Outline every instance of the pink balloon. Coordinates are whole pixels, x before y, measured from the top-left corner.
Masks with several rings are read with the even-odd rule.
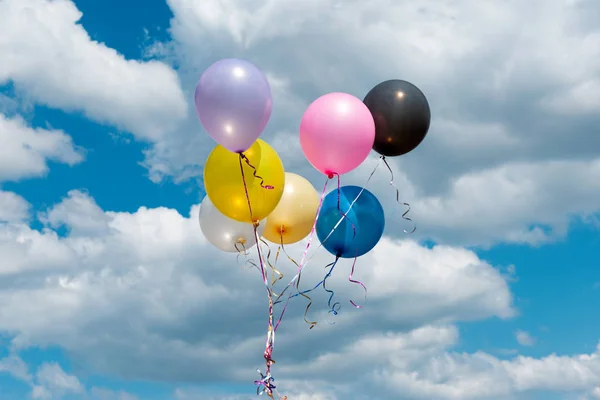
[[[375,138],[375,124],[372,114],[361,100],[349,94],[343,93],[329,93],[315,100],[308,108],[303,116],[300,127],[300,142],[304,153],[309,162],[318,170],[327,175],[346,173],[356,168],[366,159],[372,148]]]

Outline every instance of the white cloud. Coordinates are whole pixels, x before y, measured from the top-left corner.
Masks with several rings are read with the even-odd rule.
[[[78,22],[82,15],[73,2],[66,0],[5,0],[0,3],[0,24],[3,28],[3,34],[0,40],[0,84],[12,82],[28,97],[33,97],[38,103],[70,111],[80,111],[97,122],[111,124],[134,134],[139,138],[153,141],[158,140],[174,129],[187,113],[187,104],[180,87],[179,80],[174,70],[162,63],[154,61],[142,62],[126,59],[116,51],[92,40],[82,26]]]
[[[541,104],[549,109],[550,111],[565,115],[579,115],[592,114],[600,112],[600,79],[591,79],[566,90],[565,92],[541,99]]]
[[[29,219],[30,204],[23,198],[15,193],[0,190],[0,223],[6,222],[10,223],[15,222],[20,222]]]
[[[192,389],[176,389],[174,396],[175,400],[248,400],[255,399],[257,395],[244,395],[240,394],[234,395],[225,395],[221,394],[215,395],[209,394],[205,391]],[[327,394],[307,394],[300,391],[295,391],[293,392],[286,392],[287,398],[297,400],[338,400],[338,396]],[[306,382],[304,386],[309,386]]]
[[[406,333],[372,334],[338,352],[327,352],[311,362],[310,366],[302,364],[292,368],[296,374],[312,379],[325,371],[335,371],[341,393],[345,393],[343,381],[352,381],[358,386],[366,385],[370,382],[383,389],[380,393],[380,398],[427,399],[514,399],[533,391],[556,391],[564,394],[583,393],[593,390],[600,380],[600,355],[597,350],[591,354],[564,356],[551,355],[538,359],[520,356],[507,360],[502,360],[483,352],[477,352],[472,354],[451,352],[447,349],[456,343],[458,336],[456,328],[440,326],[428,326]],[[369,365],[377,365],[373,370],[365,367]],[[354,365],[350,360],[356,360],[358,365]],[[331,382],[331,372],[326,378]],[[346,389],[350,393],[354,386]]]
[[[501,359],[481,351],[473,353],[460,353],[450,350],[458,342],[459,336],[456,327],[449,325],[428,325],[406,332],[372,332],[336,350],[324,350],[300,363],[279,366],[279,374],[294,378],[279,381],[279,388],[292,389],[287,393],[291,395],[295,387],[302,387],[307,399],[311,395],[318,399],[352,399],[377,398],[458,400],[467,399],[528,399],[537,392],[554,392],[565,398],[589,399],[597,396],[600,379],[600,346],[593,353],[568,356],[557,356],[553,354],[540,358],[517,356],[510,359]],[[240,395],[230,399],[251,399],[250,395]],[[181,399],[200,399],[187,392],[189,396]]]
[[[114,373],[131,378],[180,380],[182,376],[200,382],[226,372],[212,367],[216,362],[227,365],[227,377],[235,379],[253,379],[254,366],[260,365],[260,348],[263,341],[266,300],[257,271],[239,269],[235,259],[213,249],[203,238],[197,225],[198,206],[193,207],[191,216],[185,218],[169,208],[141,209],[134,214],[102,212],[88,195],[73,190],[66,199],[45,214],[55,227],[65,223],[71,233],[65,238],[58,237],[49,227],[39,233],[23,225],[0,226],[2,253],[6,258],[2,280],[15,282],[0,292],[0,330],[14,334],[12,345],[15,350],[37,345],[57,345],[66,349],[72,357],[97,371]],[[362,293],[348,282],[343,269],[350,267],[342,263],[329,284],[345,304],[334,328],[323,322],[310,332],[301,318],[303,304],[293,303],[278,339],[281,368],[304,351],[296,345],[317,346],[323,341],[329,342],[343,330],[345,339],[331,346],[334,350],[374,330],[405,330],[428,322],[479,319],[491,316],[510,317],[514,312],[507,284],[499,272],[467,250],[438,246],[430,250],[411,242],[396,242],[386,239],[375,252],[359,262],[356,276],[370,288],[370,299],[366,309],[356,311],[348,303],[348,297],[358,300]],[[303,283],[307,286],[321,279],[321,267],[331,259],[322,250],[308,265]],[[317,291],[311,318],[326,319],[323,294]],[[289,279],[293,274],[293,264],[279,266]],[[301,245],[287,250],[298,258]],[[103,221],[101,225],[89,224],[91,220]],[[34,269],[37,275],[25,275]]]
[[[14,355],[11,355],[5,358],[0,359],[0,373],[7,373],[19,380],[26,381],[31,381],[32,377],[29,372],[27,364],[19,357]]]
[[[75,361],[98,373],[108,373],[128,379],[186,380],[200,386],[205,382],[224,379],[245,382],[255,379],[254,368],[259,366],[264,338],[266,302],[257,271],[240,269],[234,259],[211,248],[200,234],[194,205],[188,218],[166,208],[142,209],[133,214],[102,211],[87,194],[75,191],[45,214],[54,226],[74,224],[67,237],[59,237],[48,228],[40,234],[23,225],[2,226],[3,254],[26,254],[13,259],[28,263],[0,279],[20,283],[0,292],[0,330],[11,332],[13,351],[33,346],[55,345],[63,347]],[[369,287],[369,301],[364,309],[355,310],[346,303],[349,298],[359,299],[362,291],[347,282],[348,265],[341,262],[329,285],[344,305],[333,326],[326,324],[325,292],[313,292],[314,305],[310,316],[322,322],[310,331],[302,320],[303,302],[294,302],[277,336],[274,373],[283,394],[308,399],[360,399],[367,395],[383,398],[489,399],[516,398],[531,391],[548,390],[569,394],[590,394],[600,383],[600,356],[595,352],[588,355],[499,358],[483,352],[459,353],[452,351],[460,336],[454,321],[496,317],[507,318],[515,313],[505,276],[470,251],[448,246],[422,247],[411,241],[396,241],[385,238],[373,253],[360,259],[355,276]],[[81,383],[53,364],[38,370],[32,391],[41,399],[68,391],[82,393]],[[332,259],[321,251],[309,262],[303,282],[307,287],[321,278],[321,267]],[[225,398],[202,389],[179,389],[174,398]],[[289,279],[293,274],[293,265],[279,264]],[[97,397],[118,395],[97,389],[89,393]],[[287,249],[294,256],[300,255],[301,245]],[[230,396],[233,400],[250,398],[251,393]],[[85,221],[102,221],[101,228]],[[32,268],[39,272],[35,276],[25,274]],[[27,376],[26,368],[20,368],[20,375]],[[214,369],[217,364],[228,368]]]
[[[91,399],[96,400],[140,400],[137,396],[131,394],[123,391],[115,391],[107,389],[101,388],[93,387],[90,392]]]
[[[41,221],[56,229],[65,226],[69,228],[71,237],[84,235],[94,235],[107,233],[109,229],[109,225],[110,217],[106,215],[102,209],[86,194],[80,191],[73,190],[69,192],[67,196],[63,201],[52,208],[46,213],[40,213],[39,217]]]
[[[536,338],[532,337],[528,332],[524,331],[518,330],[515,334],[517,342],[522,346],[531,346],[535,345],[536,341]]]
[[[405,78],[425,89],[435,113],[431,133],[418,151],[392,163],[402,197],[411,202],[420,233],[444,243],[488,245],[499,240],[535,244],[562,236],[572,215],[592,216],[598,209],[600,167],[596,147],[593,83],[600,72],[596,25],[584,23],[592,2],[550,2],[475,4],[469,1],[393,2],[262,1],[258,2],[170,0],[174,55],[183,66],[180,77],[163,63],[126,60],[112,49],[92,41],[78,22],[81,16],[72,1],[6,0],[0,3],[0,22],[10,34],[0,38],[1,81],[14,83],[20,91],[51,107],[81,111],[98,122],[110,123],[157,143],[147,153],[147,164],[155,181],[171,173],[181,180],[200,175],[203,156],[208,154],[210,139],[204,137],[193,112],[185,119],[187,106],[178,81],[184,82],[188,95],[203,68],[220,56],[249,57],[268,72],[276,95],[273,121],[265,135],[285,158],[286,168],[321,181],[296,149],[297,121],[308,102],[327,91],[342,90],[361,96],[375,83],[393,77]],[[133,379],[202,383],[226,380],[252,382],[263,351],[266,307],[263,287],[254,270],[241,270],[234,259],[212,249],[202,237],[197,222],[197,206],[186,217],[169,208],[141,209],[134,213],[104,211],[87,194],[72,190],[64,201],[37,216],[46,226],[39,232],[25,225],[29,204],[13,192],[0,192],[0,220],[11,223],[0,224],[0,284],[0,330],[12,334],[12,351],[47,345],[62,346],[75,361],[95,371]],[[568,395],[595,396],[600,385],[600,349],[590,354],[502,359],[484,352],[460,353],[453,350],[460,339],[456,321],[515,315],[507,277],[469,250],[447,245],[425,248],[413,241],[395,239],[400,212],[384,170],[373,181],[373,189],[389,211],[389,234],[372,253],[360,259],[356,276],[370,288],[367,308],[353,310],[347,299],[360,299],[361,290],[347,281],[348,263],[341,263],[330,285],[345,306],[332,327],[325,323],[324,292],[315,292],[311,316],[322,322],[310,332],[302,320],[303,302],[294,302],[277,337],[274,372],[280,388],[293,399],[320,400],[377,398],[468,399],[514,399],[533,391],[551,390]],[[19,133],[12,147],[31,163],[0,166],[0,180],[45,174],[47,159],[73,164],[81,157],[63,131],[32,130],[21,120],[4,118],[4,125]],[[56,398],[67,393],[85,393],[81,382],[55,364],[46,364],[31,378],[25,365],[15,356],[0,361],[0,369],[31,382],[34,399]],[[322,277],[322,267],[332,259],[322,252],[310,262],[303,281],[307,287]],[[202,390],[179,389],[174,395],[179,399],[222,398]],[[92,388],[92,399],[131,399],[128,393]],[[372,159],[361,170],[344,178],[344,183],[361,183],[373,164]],[[280,266],[288,279],[295,272],[290,264]],[[68,235],[60,238],[55,230],[66,226]],[[294,255],[301,253],[300,245],[288,249]]]
[[[202,70],[218,58],[233,56],[251,59],[269,75],[274,88],[274,112],[264,137],[280,151],[286,168],[310,177],[315,185],[320,180],[297,149],[297,125],[306,106],[317,97],[329,91],[345,91],[361,97],[375,84],[390,77],[410,80],[423,89],[430,101],[433,117],[431,129],[423,144],[414,152],[394,161],[402,198],[411,203],[419,233],[435,240],[456,244],[488,246],[498,241],[537,244],[563,237],[572,218],[588,216],[600,211],[592,180],[597,180],[597,152],[600,142],[593,128],[599,124],[593,88],[600,74],[600,31],[589,15],[597,15],[598,5],[594,2],[533,1],[525,7],[537,16],[532,20],[517,1],[474,4],[466,0],[450,2],[441,0],[409,2],[305,1],[219,1],[168,0],[174,16],[170,24],[174,42],[164,46],[182,67],[179,75],[190,94]],[[201,175],[201,164],[215,142],[202,133],[198,119],[192,114],[182,130],[147,153],[147,164],[155,181],[172,174],[181,179]],[[397,209],[384,171],[372,186],[388,202],[386,210]],[[343,180],[361,183],[369,172],[365,167]]]
[[[37,385],[33,387],[32,398],[37,399],[60,399],[64,395],[73,393],[80,394],[84,392],[84,388],[78,378],[65,372],[57,363],[44,363],[39,368],[36,374]]]
[[[25,121],[19,117],[9,118],[4,115],[0,114],[0,153],[0,181],[16,180],[44,175],[48,172],[48,160],[70,165],[74,165],[84,160],[81,150],[75,147],[70,136],[59,130],[36,129],[29,127]]]
[[[31,398],[43,400],[57,400],[66,395],[79,395],[94,400],[139,400],[137,396],[133,395],[122,390],[118,391],[93,386],[87,394],[84,386],[76,376],[66,373],[58,363],[44,363],[39,366],[34,377],[29,372],[29,366],[18,356],[14,354],[0,360],[0,373],[7,373],[11,375],[16,379],[24,382],[30,385],[31,389]]]
[[[432,193],[420,187],[410,180],[410,175],[402,163],[390,162],[396,186],[400,189],[400,200],[409,202],[411,206],[411,216],[417,226],[416,239],[432,239],[438,242],[459,245],[488,246],[501,242],[537,245],[563,238],[574,217],[593,225],[595,216],[600,210],[597,200],[600,196],[600,188],[594,182],[600,181],[600,157],[584,160],[563,160],[506,162],[494,167],[473,170],[456,176]],[[376,173],[367,187],[382,202],[386,215],[386,234],[398,237],[407,237],[402,233],[404,229],[410,230],[412,226],[400,217],[407,207],[397,203],[395,189],[389,185],[390,175],[383,165],[379,165]],[[289,169],[309,178],[320,191],[326,178],[313,169],[296,149],[297,140],[291,139],[285,134],[279,134],[272,142]],[[372,156],[356,170],[342,177],[342,184],[364,185],[369,175],[378,162],[378,157]],[[328,190],[333,190],[335,185],[331,184]]]
[[[535,244],[546,242],[564,236],[573,217],[578,215],[584,218],[599,212],[597,199],[600,195],[600,188],[594,182],[600,181],[600,158],[588,161],[558,161],[509,163],[496,168],[471,172],[453,180],[448,190],[442,194],[423,198],[414,203],[416,220],[420,222],[425,232],[430,232],[434,238],[447,242],[477,244],[491,244],[499,240],[518,243]]]

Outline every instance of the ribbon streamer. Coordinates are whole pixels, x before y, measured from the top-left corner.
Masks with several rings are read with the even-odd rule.
[[[266,393],[270,398],[274,399],[273,394],[276,389],[272,383],[274,380],[271,376],[271,367],[275,362],[272,358],[272,354],[274,346],[275,333],[273,323],[273,300],[272,291],[269,285],[260,244],[260,238],[258,232],[259,221],[255,221],[253,224],[254,237],[257,244],[257,250],[259,261],[259,267],[267,293],[269,304],[269,318],[267,335],[265,347],[264,356],[266,367],[264,377],[269,379],[263,379],[259,381],[255,382],[259,387],[263,386],[265,390],[263,393]],[[261,187],[268,189],[274,187],[264,185],[264,180],[256,174],[256,168],[252,166],[246,156],[240,153],[239,162],[242,179],[251,219],[254,219],[246,180],[242,162],[244,160],[253,170],[254,177],[261,180]]]
[[[337,256],[335,261],[325,266],[325,268],[330,268],[330,269],[323,279],[318,283],[311,289],[305,290],[301,292],[292,294],[288,299],[285,306],[286,308],[290,298],[291,299],[299,295],[306,297],[309,297],[305,295],[317,289],[322,285],[325,290],[326,291],[331,294],[328,301],[329,313],[332,313],[333,315],[337,315],[341,306],[340,302],[336,302],[332,305],[331,303],[334,295],[334,292],[326,288],[326,281],[331,275],[333,270],[339,259]],[[305,313],[305,322],[312,323],[307,321],[306,316],[310,307],[312,303],[312,298],[309,304],[306,308]],[[311,330],[318,322],[312,322],[313,326],[310,327]],[[274,304],[275,305],[283,301],[278,299]]]
[[[335,260],[335,261],[329,264],[325,268],[331,267],[330,269],[323,279],[322,282],[324,290],[330,294],[328,301],[329,313],[334,315],[334,316],[338,315],[338,312],[341,305],[339,302],[335,302],[332,306],[332,301],[335,294],[334,291],[327,288],[326,285],[327,280],[331,275],[340,258],[338,255]],[[329,322],[330,324],[334,324],[336,322]]]
[[[270,261],[272,252],[269,244],[261,237],[260,242],[264,244],[267,248],[266,261],[272,271],[271,286],[270,285],[271,291],[273,296],[278,297],[280,296],[274,292],[274,285],[285,276],[277,269],[275,267]],[[276,259],[276,261],[278,257],[278,253]]]
[[[240,154],[240,159],[244,161],[253,171],[253,177],[260,180],[260,185],[263,189],[270,190],[274,189],[274,186],[270,185],[265,185],[264,183],[264,179],[260,176],[257,173],[257,168],[253,166],[248,158],[245,154],[241,153]],[[241,162],[240,165],[241,167]]]
[[[394,180],[394,175],[392,170],[385,157],[386,156],[381,156],[380,160],[381,159],[387,168],[390,173],[391,179],[389,184],[396,190],[396,202],[407,207],[407,210],[402,214],[402,218],[412,224],[414,228],[410,232],[404,229],[404,233],[411,234],[415,232],[417,227],[413,220],[407,216],[411,209],[410,204],[405,202],[400,202],[400,192],[399,188],[395,185]]]
[[[327,280],[331,275],[337,263],[340,258],[336,257],[335,261],[327,265],[325,268],[330,268],[330,269],[325,276],[322,282],[323,282],[323,287],[326,292],[330,293],[330,295],[328,301],[328,306],[331,310],[333,308],[331,303],[334,296],[334,291],[327,288],[326,286]]]
[[[353,231],[353,240],[356,236],[356,227],[352,221],[351,221],[347,215],[347,214],[350,210],[350,207],[346,213],[342,211],[340,203],[341,203],[341,179],[339,174],[334,174],[337,175],[337,184],[338,182],[337,189],[337,206],[338,210],[342,216],[342,219],[347,219],[350,223],[352,227]],[[330,230],[330,235],[335,230],[335,226],[331,232]],[[364,189],[364,187],[363,187],[359,193],[361,194]],[[328,233],[328,235],[324,241],[328,239],[329,235]],[[339,222],[336,226],[336,228],[339,224]],[[355,201],[354,199],[353,202]]]
[[[261,375],[261,379],[253,381],[258,386],[257,391],[257,395],[262,395],[266,393],[270,398],[274,399],[273,392],[277,395],[280,400],[288,400],[287,396],[281,396],[277,390],[276,386],[274,384],[275,379],[269,374],[266,375],[261,372],[260,369],[255,370]],[[263,387],[261,390],[261,385]]]
[[[255,268],[260,271],[255,261],[249,257],[249,252],[246,248],[244,242],[239,241],[234,244],[235,248],[238,252],[236,259],[237,264],[243,268]],[[244,264],[240,263],[240,257],[244,256]]]
[[[305,294],[314,290],[322,284],[325,290],[331,293],[328,303],[331,313],[332,309],[335,316],[337,312],[335,309],[335,303],[332,307],[331,302],[334,294],[326,288],[325,283],[326,279],[331,275],[331,272],[335,266],[339,257],[338,257],[326,277],[312,289],[304,291],[300,291],[299,285],[301,280],[301,273],[305,265],[299,264],[292,260],[298,266],[298,273],[292,280],[288,286],[295,281],[295,285],[297,293],[293,295],[290,293],[287,300],[281,315],[280,320],[287,309],[290,299],[299,295],[305,297],[309,302],[305,310],[304,317],[304,321],[310,325],[308,329],[312,329],[317,323],[317,321],[308,321],[307,316],[308,312],[312,304],[312,299]],[[341,197],[341,182],[340,175],[336,173],[329,174],[322,193],[320,202],[316,216],[306,249],[303,255],[303,262],[307,254],[313,235],[314,235],[318,218],[323,202],[328,182],[335,176],[337,176],[337,181],[338,199],[337,203],[338,209],[342,217],[336,226],[346,217],[352,226],[354,235],[356,235],[356,228],[354,224],[345,213],[341,211],[340,205]],[[329,234],[328,237],[333,233],[334,228]],[[274,304],[279,304],[279,300]],[[288,288],[287,286],[282,293]],[[311,256],[306,262],[312,258]],[[321,244],[319,248],[323,245]],[[327,266],[328,268],[331,264]]]
[[[355,257],[353,263],[350,274],[348,280],[352,283],[360,285],[364,289],[365,303],[367,302],[367,289],[365,285],[361,282],[353,279],[353,276],[355,269],[357,258],[358,257]],[[350,300],[350,303],[356,308],[363,308],[364,306],[357,305],[353,300]]]
[[[288,296],[288,300],[287,300],[283,310],[278,321],[275,326],[275,330],[278,327],[287,308],[290,298],[294,297],[299,294],[308,300],[308,304],[305,310],[303,318],[305,322],[309,325],[309,329],[312,329],[317,323],[317,321],[309,321],[307,318],[308,311],[312,303],[312,298],[304,293],[299,291],[298,287],[300,282],[300,276],[299,274],[296,287],[298,292],[296,295],[292,296]],[[290,261],[298,268],[300,267],[298,263],[288,254],[283,241],[283,230],[281,230],[280,237],[281,241],[280,248]]]
[[[312,228],[304,251],[300,263],[295,263],[298,268],[297,273],[283,290],[282,294],[295,283],[295,285],[298,295],[302,295],[299,288],[299,282],[301,277],[301,273],[306,263],[310,260],[306,258],[316,230],[316,226],[329,181],[333,178],[333,175],[329,175],[326,181],[321,194],[320,202]],[[290,292],[286,301],[285,305],[279,318],[279,321],[281,321],[287,309],[290,299],[295,296]],[[305,313],[305,321],[311,325],[310,330],[316,325],[317,321],[307,321],[306,316],[307,310]],[[309,296],[308,298],[310,302],[308,308],[313,303]]]

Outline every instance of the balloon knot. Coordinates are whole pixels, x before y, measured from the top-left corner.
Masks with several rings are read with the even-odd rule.
[[[328,179],[333,179],[334,178],[334,174],[333,173],[329,173],[328,175]]]
[[[258,228],[260,224],[260,221],[256,220],[257,221],[253,221],[253,224],[252,222],[254,228]]]

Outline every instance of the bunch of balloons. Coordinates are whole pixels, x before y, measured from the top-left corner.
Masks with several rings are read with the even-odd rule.
[[[347,93],[330,93],[316,99],[305,112],[300,123],[299,136],[302,150],[309,162],[327,178],[321,196],[303,176],[286,171],[278,153],[260,137],[272,114],[272,95],[268,80],[258,68],[248,61],[233,58],[217,61],[202,74],[195,89],[195,108],[201,124],[218,144],[209,155],[204,167],[204,181],[206,196],[202,202],[199,216],[201,229],[208,241],[220,250],[247,254],[247,250],[256,245],[259,269],[267,291],[269,306],[269,324],[265,351],[266,371],[256,383],[271,399],[278,393],[270,372],[275,332],[291,298],[299,294],[311,299],[298,289],[301,273],[307,262],[306,256],[315,232],[322,246],[338,259],[360,257],[373,249],[383,235],[385,221],[383,208],[377,198],[364,187],[340,185],[340,176],[353,170],[363,163],[373,149],[392,173],[385,157],[399,156],[414,150],[426,136],[430,123],[430,109],[426,98],[417,87],[403,80],[389,80],[376,85],[362,101]],[[282,247],[308,237],[308,243],[298,266],[298,273],[280,295],[273,291],[274,280],[269,282],[266,265],[271,264],[261,247],[269,241]],[[273,315],[274,304],[282,302],[282,294],[295,283],[297,294],[289,294],[279,320],[275,322]],[[338,181],[338,189],[326,194],[328,182],[336,176]],[[329,292],[325,285],[326,276],[320,284]],[[281,274],[271,266],[274,274]]]

